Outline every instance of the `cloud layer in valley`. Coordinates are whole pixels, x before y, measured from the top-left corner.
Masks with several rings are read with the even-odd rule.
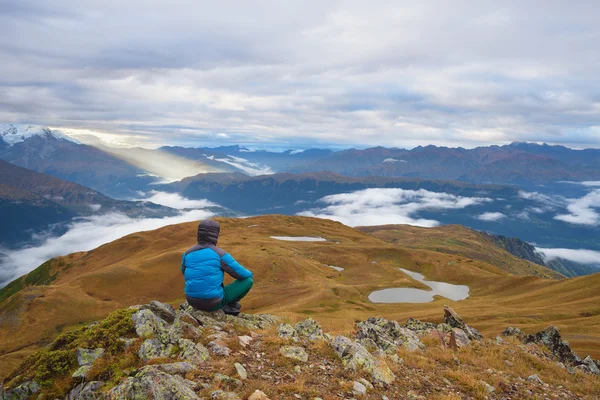
[[[143,218],[135,219],[119,213],[112,213],[74,220],[70,225],[68,231],[61,236],[46,238],[39,246],[17,250],[0,250],[5,256],[1,259],[0,282],[0,288],[12,280],[32,270],[47,260],[54,257],[81,251],[87,251],[125,236],[136,232],[152,230],[168,225],[205,219],[214,215],[211,211],[197,209],[180,213],[176,216],[161,218]],[[171,203],[175,208],[204,207],[203,201],[173,199],[163,194],[161,198],[166,203]],[[196,238],[190,238],[191,244]]]
[[[366,226],[392,224],[406,224],[427,227],[437,226],[439,222],[435,220],[419,218],[417,215],[419,211],[439,211],[451,209],[462,209],[474,205],[491,202],[490,198],[474,197],[463,197],[445,193],[430,192],[422,189],[417,191],[411,190],[384,188],[377,188],[358,191],[350,193],[332,195],[322,198],[319,202],[326,205],[322,208],[301,212],[299,215],[331,219],[341,222],[349,226]]]
[[[160,1],[156,0],[106,1],[53,0],[0,2],[0,121],[34,123],[60,128],[78,138],[91,134],[110,144],[156,146],[167,143],[187,145],[213,143],[285,144],[289,146],[325,143],[411,146],[426,144],[471,146],[517,140],[544,141],[580,147],[600,147],[600,94],[599,2],[578,3],[529,1],[486,2],[288,1],[259,0],[252,2]]]
[[[568,214],[559,214],[554,218],[571,224],[581,225],[596,226],[600,225],[600,189],[595,189],[582,198],[576,199],[570,199],[567,206]]]
[[[583,264],[596,265],[600,266],[600,251],[589,250],[585,249],[576,249],[554,248],[536,248],[537,251],[543,255],[546,261],[551,261],[555,259],[563,259],[574,262]]]

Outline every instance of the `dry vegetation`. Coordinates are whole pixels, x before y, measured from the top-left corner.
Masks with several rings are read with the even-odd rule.
[[[354,320],[377,316],[403,321],[410,317],[441,323],[439,309],[447,302],[487,337],[493,337],[510,324],[530,332],[540,330],[551,324],[558,326],[565,337],[579,354],[600,358],[600,292],[600,274],[561,281],[512,274],[482,259],[402,246],[402,242],[391,243],[331,221],[300,217],[262,216],[248,219],[218,219],[223,224],[221,245],[255,273],[255,286],[244,304],[246,312],[266,312],[297,321],[309,315],[318,319],[327,331],[343,333],[353,330]],[[194,243],[196,223],[189,223],[134,234],[86,253],[77,253],[51,262],[49,274],[53,279],[46,284],[29,285],[0,303],[0,376],[4,376],[34,350],[47,343],[61,332],[104,317],[114,310],[155,299],[175,304],[183,300],[183,281],[179,268],[181,253]],[[380,288],[409,286],[425,288],[401,272],[398,267],[421,272],[429,279],[469,285],[472,297],[459,303],[440,298],[428,304],[372,304],[367,299],[369,292]],[[329,242],[286,242],[269,239],[271,235],[294,236],[321,236]],[[500,250],[502,258],[510,265],[512,256]],[[323,265],[335,265],[345,268],[341,273]]]

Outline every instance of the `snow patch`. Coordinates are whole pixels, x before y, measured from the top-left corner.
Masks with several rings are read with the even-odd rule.
[[[38,136],[43,137],[53,137],[60,140],[66,140],[74,143],[81,144],[78,141],[68,136],[61,131],[35,125],[13,124],[4,124],[0,126],[0,139],[10,146],[14,146],[15,144],[20,143],[32,137]]]

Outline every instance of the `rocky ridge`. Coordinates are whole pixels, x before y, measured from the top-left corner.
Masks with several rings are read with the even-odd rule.
[[[525,377],[509,370],[515,364],[529,359],[538,366],[565,370],[564,376],[570,375],[600,390],[599,362],[588,357],[581,359],[560,336],[559,330],[552,326],[535,335],[527,334],[516,328],[508,328],[501,337],[488,341],[449,307],[444,308],[444,322],[437,324],[410,319],[403,324],[380,317],[373,317],[356,323],[354,334],[334,335],[325,333],[317,321],[308,318],[293,325],[267,314],[241,314],[235,317],[219,312],[210,313],[197,310],[184,303],[176,309],[166,303],[154,302],[116,311],[104,320],[62,335],[47,347],[30,357],[0,388],[0,399],[164,399],[330,399],[371,398],[375,399],[476,398],[510,399],[549,395],[553,398],[593,398],[594,394],[574,392],[572,388],[545,382],[542,378],[552,373],[543,369]],[[476,370],[477,358],[490,355],[504,358],[505,371],[489,368],[484,371]]]

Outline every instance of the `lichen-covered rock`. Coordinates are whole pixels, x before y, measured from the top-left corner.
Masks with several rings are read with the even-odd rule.
[[[266,314],[248,314],[242,313],[237,316],[225,315],[225,319],[226,321],[238,326],[242,326],[249,329],[256,329],[256,330],[269,328],[275,325],[279,322],[278,318],[272,315]]]
[[[450,347],[462,348],[470,345],[471,341],[465,331],[457,328],[453,328],[451,332],[447,336],[447,341],[445,344]]]
[[[210,398],[212,399],[221,400],[240,400],[240,397],[236,394],[231,392],[227,392],[222,390],[216,390],[210,394]]]
[[[535,335],[535,342],[542,343],[545,345],[558,360],[564,363],[575,365],[581,364],[582,360],[571,348],[568,342],[562,340],[559,330],[554,326],[550,326]]]
[[[185,379],[178,375],[174,375],[163,372],[153,366],[146,366],[137,371],[135,375],[126,379],[107,393],[107,399],[112,400],[120,400],[124,399],[137,400],[153,399],[158,400],[190,400],[199,399],[194,390],[194,383]]]
[[[594,360],[589,356],[587,356],[583,361],[582,359],[582,364],[586,366],[589,372],[596,375],[600,375],[600,370]]]
[[[361,383],[357,381],[354,381],[353,384],[353,388],[352,390],[354,395],[362,397],[362,396],[366,396],[367,392],[367,388]]]
[[[411,350],[423,349],[424,347],[416,333],[408,329],[401,326],[395,321],[390,321],[383,318],[372,317],[367,320],[357,323],[357,338],[360,340],[370,339],[383,351],[387,353],[395,353],[401,347]]]
[[[168,374],[175,375],[181,375],[183,376],[197,367],[188,362],[174,362],[172,363],[158,364],[153,366],[156,370],[164,372]]]
[[[179,342],[179,346],[181,351],[178,356],[183,360],[185,360],[197,365],[201,364],[210,359],[209,350],[200,343],[196,343],[190,340],[186,339],[181,339]]]
[[[289,324],[280,324],[278,327],[277,332],[278,336],[284,339],[296,341],[298,340],[298,334],[294,328]]]
[[[479,341],[484,338],[478,330],[467,325],[461,317],[451,308],[447,306],[444,306],[444,322],[453,328],[462,329],[467,335],[470,340],[475,340]]]
[[[308,355],[306,351],[303,347],[297,346],[284,346],[280,348],[280,352],[284,357],[292,359],[297,361],[304,362],[308,362]]]
[[[312,341],[325,339],[322,328],[318,322],[313,319],[309,317],[295,325],[295,330],[300,337],[306,338]]]
[[[380,360],[373,357],[360,343],[351,340],[343,336],[337,336],[331,343],[335,352],[341,360],[344,367],[354,370],[361,369],[370,374],[375,382],[389,384],[395,380],[395,376],[386,364]]]
[[[104,394],[99,391],[106,383],[99,381],[92,381],[90,382],[84,382],[74,387],[65,398],[65,400],[98,400],[106,398]]]
[[[227,385],[242,386],[242,384],[241,380],[234,378],[231,377],[227,375],[219,373],[216,373],[213,377],[214,381],[219,382],[220,382]]]
[[[168,343],[166,344],[155,338],[151,339],[147,339],[142,343],[138,352],[139,358],[144,361],[148,361],[152,359],[169,357],[176,352],[176,348],[174,344]]]
[[[28,399],[32,396],[39,392],[41,388],[39,384],[35,381],[26,381],[18,386],[6,392],[6,398],[10,400],[24,400]]]
[[[76,355],[78,364],[80,366],[92,365],[95,361],[103,355],[105,351],[103,348],[89,349],[78,348],[76,351]]]
[[[172,323],[176,317],[176,313],[172,306],[168,304],[157,301],[151,301],[150,303],[146,304],[140,306],[139,310],[149,310],[153,312],[153,313],[169,323]]]
[[[143,338],[147,338],[155,336],[162,336],[166,331],[167,326],[166,322],[153,313],[151,310],[145,309],[137,312],[132,315],[132,319],[136,333],[139,337]]]
[[[200,338],[202,334],[201,330],[197,327],[198,323],[192,324],[183,320],[179,315],[174,320],[171,326],[168,329],[170,337],[187,338],[196,340]]]

